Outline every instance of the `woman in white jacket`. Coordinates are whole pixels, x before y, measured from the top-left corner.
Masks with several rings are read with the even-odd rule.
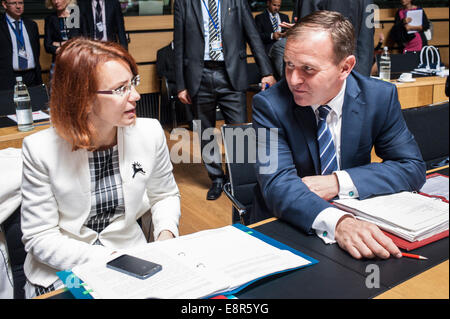
[[[140,83],[135,60],[120,45],[79,38],[68,41],[62,48],[56,59],[55,73],[52,82],[52,93],[50,101],[52,128],[34,134],[24,139],[23,147],[22,220],[23,240],[27,254],[24,269],[27,280],[25,290],[27,299],[58,288],[63,285],[56,275],[57,271],[64,270],[92,260],[107,259],[115,250],[147,243],[137,220],[151,208],[155,239],[159,240],[171,238],[178,235],[178,225],[180,214],[180,196],[174,178],[164,133],[158,121],[150,119],[136,119],[136,103],[140,96],[135,88]]]

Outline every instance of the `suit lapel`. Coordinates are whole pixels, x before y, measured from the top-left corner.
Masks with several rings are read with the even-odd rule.
[[[364,118],[364,107],[366,103],[360,99],[360,95],[361,91],[352,75],[347,78],[347,85],[344,100],[342,115],[341,138],[341,169],[345,169],[351,166],[352,160],[356,154],[359,144]]]
[[[193,8],[193,10],[197,18],[198,23],[203,35],[204,33],[203,19],[202,8],[202,0],[193,0],[191,1]],[[206,1],[208,0],[204,0]],[[203,38],[204,40],[204,37]]]
[[[303,133],[308,146],[311,157],[313,161],[316,174],[319,175],[320,173],[320,163],[318,147],[317,142],[317,132],[316,117],[311,107],[306,107],[295,105],[294,113],[298,122],[302,128],[301,131]]]
[[[12,41],[11,37],[7,23],[6,19],[6,14],[3,14],[0,23],[0,27],[8,40],[9,40],[9,44],[8,48],[12,54]]]
[[[220,0],[220,6],[221,24],[221,29],[223,29],[225,19],[229,15],[227,14],[229,6],[229,1],[227,0]]]

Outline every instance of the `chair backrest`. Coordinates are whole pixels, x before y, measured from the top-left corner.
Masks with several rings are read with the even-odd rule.
[[[261,82],[261,76],[260,71],[256,63],[248,63],[247,66],[248,86],[257,84]]]
[[[256,182],[256,175],[254,167],[256,162],[256,136],[251,123],[232,125],[226,124],[221,127],[222,134],[225,151],[226,162],[232,194],[241,204],[245,205],[247,213],[244,219],[246,225],[249,221]],[[239,222],[240,218],[236,210],[233,207],[233,223]]]
[[[435,105],[430,105],[413,108],[402,109],[403,116],[409,129],[414,136],[422,154],[423,159],[427,164],[427,170],[435,166],[434,164],[438,163],[449,156],[449,102]]]
[[[28,89],[30,96],[32,108],[33,111],[44,110],[48,108],[49,98],[46,85],[42,84],[37,86],[29,87]],[[14,92],[13,90],[8,90],[4,91],[0,91],[0,116],[15,114],[16,110],[15,109],[15,105],[13,100]]]
[[[4,231],[12,273],[14,289],[14,299],[24,299],[25,297],[24,287],[26,282],[26,278],[24,273],[23,266],[25,260],[26,254],[23,244],[21,240],[22,236],[20,216],[21,206],[19,206],[14,213],[9,216],[2,224],[2,227]]]

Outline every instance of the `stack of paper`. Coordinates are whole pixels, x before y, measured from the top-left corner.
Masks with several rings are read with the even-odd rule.
[[[94,298],[200,298],[209,297],[227,292],[234,293],[237,288],[241,288],[256,280],[269,275],[313,264],[317,261],[306,256],[302,257],[287,250],[277,248],[233,226],[229,226],[200,232],[165,241],[151,243],[129,250],[120,251],[128,254],[157,263],[162,265],[162,270],[154,275],[146,279],[138,279],[105,267],[107,260],[96,263],[88,263],[74,267],[71,271],[88,286]],[[111,259],[118,257],[114,255]]]
[[[335,205],[341,209],[355,214],[357,218],[371,222],[377,225],[382,229],[411,242],[418,241],[425,239],[449,229],[449,204],[438,199],[427,197],[416,193],[404,192],[395,194],[379,196],[363,200],[353,199],[344,199],[334,201]]]

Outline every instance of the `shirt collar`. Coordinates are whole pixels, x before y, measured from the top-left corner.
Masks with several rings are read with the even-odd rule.
[[[13,25],[15,21],[19,21],[19,22],[23,19],[19,18],[19,20],[16,20],[10,16],[5,12],[5,14],[8,20],[9,20]]]
[[[338,94],[329,102],[327,104],[331,109],[338,117],[339,118],[341,117],[344,100],[346,86],[346,82],[347,80],[345,79],[343,84]],[[315,104],[310,106],[317,115],[317,109],[322,105],[318,104]]]
[[[278,13],[272,14],[267,8],[267,12],[268,12],[270,17],[277,17],[278,15]]]

